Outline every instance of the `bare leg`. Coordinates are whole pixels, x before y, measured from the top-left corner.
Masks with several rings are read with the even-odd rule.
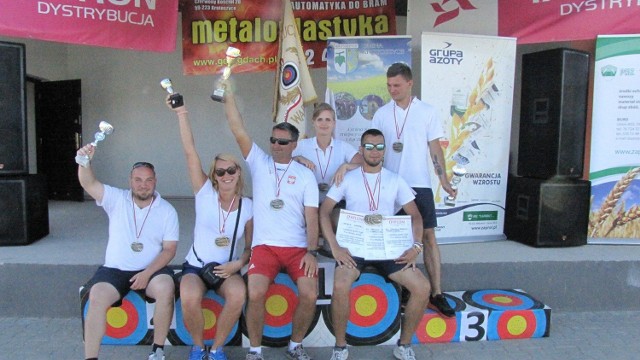
[[[263,275],[257,274],[253,274],[248,276],[248,292],[247,317],[247,327],[251,347],[257,347],[261,346],[263,332],[265,309],[266,293],[271,282],[269,278]]]
[[[174,300],[175,290],[174,281],[172,277],[165,274],[155,276],[151,279],[146,290],[146,295],[156,300],[153,318],[154,324],[154,343],[158,345],[164,345],[170,326],[173,314],[175,299]]]
[[[342,267],[336,267],[334,274],[334,282],[333,291],[331,297],[331,310],[332,320],[336,341],[335,345],[341,347],[347,346],[346,337],[346,329],[350,312],[350,293],[352,285],[359,275],[359,271],[356,269],[344,266]]]
[[[84,346],[86,358],[98,357],[99,350],[102,339],[106,331],[106,314],[111,305],[121,297],[115,287],[108,283],[101,282],[91,286],[89,297],[89,307],[85,318],[84,331]]]
[[[425,308],[428,304],[428,298],[430,290],[430,284],[421,271],[404,270],[393,273],[388,278],[407,288],[410,293],[410,296],[405,307],[405,311],[402,324],[400,338],[400,344],[406,345],[411,343],[412,337],[419,323],[423,316]]]
[[[298,288],[298,299],[299,301],[293,316],[292,327],[292,333],[291,340],[299,343],[303,340],[316,312],[316,303],[318,292],[317,278],[303,277],[298,278],[296,283]]]
[[[212,346],[213,350],[223,347],[225,342],[233,327],[241,315],[242,309],[246,300],[246,287],[242,278],[237,274],[231,276],[225,280],[219,290],[220,295],[225,299],[225,304],[219,316],[217,323],[216,337]]]
[[[441,293],[441,259],[438,245],[436,241],[435,232],[433,228],[424,229],[423,234],[423,239],[422,239],[424,247],[423,258],[424,262],[431,284],[431,294],[436,295]]]
[[[180,281],[180,299],[184,322],[193,340],[194,345],[204,348],[203,334],[204,330],[204,318],[201,305],[206,288],[203,281],[196,274],[185,274]]]

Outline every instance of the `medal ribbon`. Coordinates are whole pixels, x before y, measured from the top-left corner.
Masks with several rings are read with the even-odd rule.
[[[218,206],[219,214],[219,231],[221,235],[224,235],[225,228],[227,219],[230,215],[231,210],[234,204],[236,197],[237,194],[235,194],[228,208],[226,216],[225,216],[223,210],[222,212],[222,207],[220,199],[220,196],[218,196],[218,200],[219,208]]]
[[[316,153],[321,176],[324,183],[324,180],[327,173],[331,157],[332,153],[333,146],[330,146],[330,153],[326,163],[326,166],[323,172],[321,163],[319,157],[318,149],[316,147]]]
[[[280,197],[279,196],[280,190],[280,185],[282,180],[285,176],[286,172],[287,172],[290,165],[293,159],[291,159],[288,164],[282,176],[283,177],[278,177],[276,165],[275,160],[274,163],[274,172],[276,180],[276,198]]]
[[[402,136],[406,122],[412,102],[413,100],[413,96],[410,100],[402,125],[401,129],[399,127],[396,116],[396,104],[394,100],[394,106],[393,110],[394,116],[394,121],[396,130],[397,140],[399,141]]]
[[[138,231],[137,227],[137,223],[135,207],[135,201],[133,201],[133,195],[132,198],[132,205],[134,222],[136,238],[137,240],[140,237],[147,219],[149,215],[151,208],[152,205],[155,200],[155,196],[153,196],[152,200],[149,206],[149,208],[146,214],[139,232]]]
[[[367,179],[364,171],[361,166],[361,170],[366,190],[368,195],[370,211],[377,211],[379,203],[380,190],[381,182],[381,171],[378,173],[374,187],[373,191],[372,191]],[[376,202],[375,195],[377,191],[377,200]]]

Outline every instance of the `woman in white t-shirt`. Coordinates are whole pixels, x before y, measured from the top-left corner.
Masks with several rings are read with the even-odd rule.
[[[253,232],[253,207],[252,200],[242,196],[243,186],[242,168],[234,155],[224,154],[216,155],[207,174],[203,171],[201,161],[197,153],[190,124],[187,115],[187,108],[183,105],[172,109],[177,113],[183,148],[193,191],[195,195],[195,212],[196,216],[193,245],[186,257],[180,282],[180,292],[181,306],[184,322],[193,340],[190,358],[205,358],[226,359],[223,346],[234,325],[239,319],[246,297],[246,285],[240,274],[240,269],[249,262]],[[204,318],[201,307],[202,298],[208,289],[212,289],[226,301],[216,323],[216,335],[209,355],[206,351],[203,338],[204,328]],[[209,278],[203,272],[211,262],[221,264],[212,268]],[[171,109],[171,100],[167,96],[167,104]]]

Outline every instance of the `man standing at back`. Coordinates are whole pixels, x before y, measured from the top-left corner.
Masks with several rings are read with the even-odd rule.
[[[412,96],[413,81],[411,68],[404,63],[394,63],[387,70],[387,89],[392,99],[375,113],[371,126],[382,131],[385,137],[385,144],[389,150],[385,153],[384,167],[399,174],[416,192],[416,202],[423,219],[423,232],[422,241],[424,245],[423,260],[432,285],[430,301],[443,315],[450,317],[456,314],[442,294],[441,283],[441,264],[440,253],[434,230],[437,225],[434,200],[428,166],[429,154],[436,174],[444,191],[455,197],[456,192],[451,186],[446,174],[446,167],[443,153],[438,140],[444,136],[444,130],[434,107]]]
[[[318,205],[319,191],[314,174],[304,166],[292,160],[292,153],[296,146],[299,132],[294,126],[288,123],[279,123],[273,127],[270,139],[271,155],[267,154],[252,141],[247,132],[231,91],[227,90],[225,100],[225,110],[229,126],[251,171],[253,187],[254,221],[254,235],[248,273],[248,300],[246,318],[250,344],[247,360],[263,360],[261,346],[264,322],[266,295],[269,286],[281,269],[285,269],[297,286],[299,302],[293,315],[291,339],[286,354],[288,359],[303,360],[311,359],[301,344],[315,314],[318,289],[317,281]]]
[[[140,162],[133,165],[130,175],[130,189],[120,189],[104,184],[97,180],[90,163],[85,167],[79,165],[78,176],[81,186],[106,212],[109,218],[109,235],[104,265],[99,268],[87,285],[89,288],[89,306],[84,323],[84,346],[86,359],[97,359],[101,341],[106,331],[106,317],[108,309],[112,306],[118,306],[130,290],[138,291],[155,302],[153,318],[154,331],[152,352],[147,359],[152,360],[164,360],[164,346],[173,315],[175,290],[174,286],[173,271],[166,266],[175,256],[179,234],[178,216],[174,208],[156,192],[156,174],[153,164]],[[90,144],[78,150],[77,155],[93,158],[96,148]]]

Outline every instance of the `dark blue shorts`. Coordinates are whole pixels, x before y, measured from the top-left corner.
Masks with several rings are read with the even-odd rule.
[[[372,260],[368,261],[363,258],[357,257],[352,257],[356,264],[357,270],[362,274],[366,267],[370,266],[373,267],[380,272],[380,274],[386,277],[398,271],[400,271],[404,268],[406,264],[398,264],[393,260]],[[336,261],[336,267],[339,265]]]
[[[437,227],[437,220],[434,201],[433,193],[431,188],[412,188],[416,193],[416,197],[414,201],[415,202],[422,217],[423,223],[423,229],[428,229]],[[402,208],[396,215],[407,215]]]
[[[112,306],[120,306],[122,298],[124,298],[131,289],[130,288],[131,284],[129,280],[138,273],[142,271],[125,271],[104,266],[100,266],[94,275],[85,286],[88,288],[97,283],[103,282],[108,283],[114,286],[120,295],[120,299]],[[167,267],[163,267],[151,276],[150,280],[159,275],[166,274],[173,278],[173,271]],[[154,303],[155,299],[147,297],[144,290],[134,290],[149,302]]]
[[[182,263],[182,271],[180,276],[183,276],[187,274],[194,274],[201,278],[202,280],[202,276],[200,274],[202,267],[198,267],[191,265],[187,262]],[[227,279],[221,277],[221,281],[218,282],[215,287],[209,287],[206,282],[203,281],[206,287],[215,291],[217,291],[225,280]]]

